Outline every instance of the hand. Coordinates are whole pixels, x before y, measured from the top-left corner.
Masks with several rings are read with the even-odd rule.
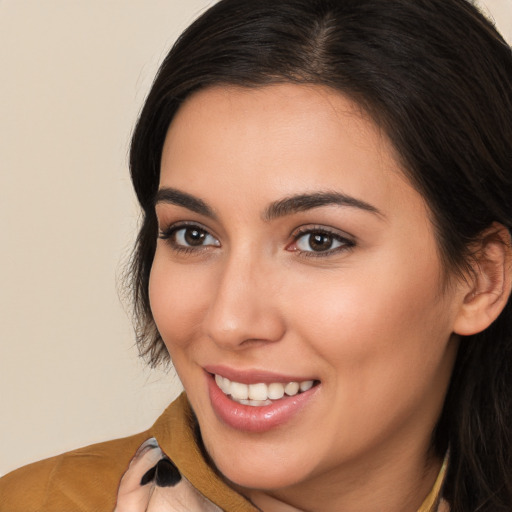
[[[181,475],[178,469],[174,464],[160,449],[155,439],[151,438],[142,444],[131,461],[128,469],[123,476],[120,484],[115,512],[223,512],[214,504],[193,487],[191,483]]]

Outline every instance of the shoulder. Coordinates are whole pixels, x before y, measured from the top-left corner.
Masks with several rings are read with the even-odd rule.
[[[134,436],[96,444],[28,465],[12,472],[0,479],[0,512],[61,512],[110,510],[114,508],[119,482],[137,448],[148,436],[145,432]]]

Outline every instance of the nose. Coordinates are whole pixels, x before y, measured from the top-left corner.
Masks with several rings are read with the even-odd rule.
[[[279,341],[283,337],[285,330],[285,323],[278,300],[279,292],[279,280],[276,275],[276,269],[272,270],[272,265],[265,265],[262,259],[255,256],[251,257],[246,254],[231,255],[218,269],[216,292],[209,306],[204,319],[204,328],[208,337],[223,349],[240,350],[253,346],[255,342],[266,343]]]

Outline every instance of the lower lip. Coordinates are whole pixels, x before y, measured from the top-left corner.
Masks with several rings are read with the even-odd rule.
[[[211,374],[207,373],[208,390],[211,403],[215,414],[223,423],[236,430],[248,432],[266,432],[282,425],[289,421],[304,408],[317,391],[319,387],[318,384],[309,390],[290,397],[285,397],[270,404],[265,406],[254,406],[244,405],[232,400],[220,390]]]

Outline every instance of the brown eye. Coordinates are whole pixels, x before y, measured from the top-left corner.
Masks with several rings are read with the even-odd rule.
[[[173,241],[176,246],[194,247],[209,246],[220,246],[220,242],[215,238],[207,231],[196,226],[185,226],[174,230],[172,234]]]
[[[334,235],[324,232],[311,232],[303,235],[296,241],[297,248],[302,251],[324,252],[338,247],[342,245],[342,241],[336,239]]]
[[[326,256],[339,251],[353,247],[355,244],[351,240],[347,239],[336,233],[325,230],[313,230],[304,231],[300,234],[296,236],[292,249],[305,254],[313,255],[316,254],[321,256],[323,252]]]
[[[178,231],[176,235],[181,231],[183,231],[183,239],[187,245],[196,246],[203,245],[205,238],[206,240],[207,234],[205,231],[195,228],[185,228]]]
[[[334,241],[332,236],[324,233],[313,233],[308,236],[308,244],[310,248],[314,251],[325,251],[331,249]]]
[[[220,242],[206,230],[196,225],[180,225],[176,226],[172,226],[166,230],[165,230],[158,236],[162,239],[167,240],[169,244],[177,250],[184,248],[199,248],[211,246],[220,247]]]

